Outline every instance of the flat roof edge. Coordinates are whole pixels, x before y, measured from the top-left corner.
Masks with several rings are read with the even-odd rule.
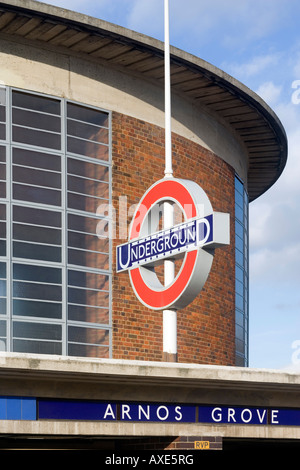
[[[20,374],[26,372],[26,376],[54,376],[79,378],[83,380],[88,377],[92,377],[96,380],[124,380],[140,382],[144,384],[154,382],[180,384],[184,383],[215,384],[229,384],[233,383],[238,387],[263,386],[267,388],[279,388],[291,386],[300,388],[300,376],[299,371],[285,371],[269,369],[255,369],[239,367],[180,363],[171,363],[130,360],[106,359],[98,359],[62,356],[19,353],[10,353],[0,352],[0,376]]]

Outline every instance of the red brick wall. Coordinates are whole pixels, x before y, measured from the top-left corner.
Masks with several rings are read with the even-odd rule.
[[[205,190],[215,211],[227,212],[231,213],[231,246],[216,250],[210,275],[200,295],[186,308],[178,312],[178,362],[230,365],[234,365],[235,340],[234,333],[235,329],[234,222],[234,169],[221,159],[201,146],[177,135],[172,136],[173,151],[173,173],[175,177],[194,180]],[[137,204],[144,193],[153,183],[164,176],[164,129],[140,120],[117,113],[113,113],[112,118],[113,198],[113,202],[116,213],[116,228],[118,236],[119,196],[127,196],[128,209],[131,204]],[[158,361],[162,361],[162,312],[152,311],[143,306],[135,297],[127,273],[117,273],[113,272],[113,358]],[[117,238],[113,240],[113,268],[115,265],[115,253],[116,245],[125,241]]]

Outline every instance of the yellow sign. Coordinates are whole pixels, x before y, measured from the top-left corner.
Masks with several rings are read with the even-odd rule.
[[[210,447],[210,441],[195,441],[194,444],[194,448],[200,450],[208,450]]]

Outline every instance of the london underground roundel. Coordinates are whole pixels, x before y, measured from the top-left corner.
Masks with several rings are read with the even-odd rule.
[[[209,274],[213,260],[215,249],[219,246],[229,244],[229,214],[214,212],[207,196],[203,189],[193,181],[173,178],[165,178],[158,181],[149,188],[141,199],[136,210],[131,223],[128,242],[117,247],[117,272],[128,271],[133,289],[137,297],[144,305],[153,310],[180,309],[188,305],[199,293],[203,287]],[[166,285],[161,282],[155,270],[156,266],[162,264],[166,261],[174,261],[181,258],[181,267],[170,283]],[[167,205],[174,209],[174,205],[182,214],[183,222],[158,230],[159,221]]]

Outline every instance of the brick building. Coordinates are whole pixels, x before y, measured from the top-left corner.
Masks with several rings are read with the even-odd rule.
[[[172,116],[172,144],[174,177],[194,181],[204,190],[214,210],[230,215],[230,243],[215,250],[211,269],[201,293],[187,306],[178,312],[178,354],[176,363],[165,362],[162,346],[162,312],[145,307],[135,295],[127,273],[116,273],[116,248],[127,240],[134,209],[147,189],[164,176],[164,46],[159,41],[96,19],[33,1],[8,0],[0,2],[0,55],[1,59],[0,110],[0,204],[1,228],[0,251],[0,344],[1,348],[0,385],[0,447],[52,448],[58,441],[61,447],[109,449],[188,449],[206,444],[211,448],[240,444],[241,435],[250,444],[261,442],[262,437],[283,442],[281,421],[275,419],[277,408],[297,408],[298,376],[245,369],[248,365],[248,204],[269,189],[281,175],[287,159],[287,143],[284,129],[274,112],[252,91],[214,66],[175,48],[171,48]],[[295,443],[300,436],[297,426],[284,423],[287,438]],[[163,274],[158,266],[155,270],[158,280]],[[177,262],[179,275],[182,259]]]

